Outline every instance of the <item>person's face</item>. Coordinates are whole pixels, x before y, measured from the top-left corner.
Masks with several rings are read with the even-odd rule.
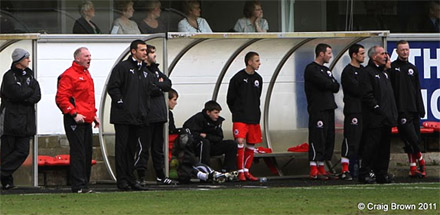
[[[253,13],[253,16],[259,18],[263,17],[263,11],[261,5],[255,5]]]
[[[408,59],[410,50],[409,48],[409,44],[407,43],[405,44],[400,44],[397,46],[397,50],[396,51],[398,55],[399,58],[406,61]]]
[[[90,9],[85,11],[86,16],[91,17],[89,18],[93,18],[95,15],[95,10],[93,6],[90,8]]]
[[[209,116],[212,121],[217,121],[219,117],[220,111],[216,110],[208,111],[207,109],[207,112],[206,112],[208,116]]]
[[[131,4],[129,4],[127,8],[123,11],[123,16],[128,17],[126,18],[130,18],[132,17],[134,12],[133,5]]]
[[[81,52],[77,58],[75,59],[78,64],[86,68],[87,70],[90,66],[91,59],[91,55],[89,51],[90,50],[85,49],[82,49]]]
[[[28,67],[30,63],[31,62],[30,57],[25,57],[27,58],[24,58],[20,61],[17,63],[16,67],[22,69],[24,69]]]
[[[321,54],[323,58],[323,62],[325,63],[329,63],[329,62],[332,57],[332,49],[327,47],[326,51],[322,53],[319,54]]]
[[[376,50],[376,55],[373,56],[373,60],[377,65],[381,66],[386,65],[387,57],[387,55],[383,47],[377,47]]]
[[[359,48],[358,53],[354,53],[353,58],[359,63],[363,63],[365,59],[365,52],[364,48]]]
[[[194,16],[195,17],[200,17],[201,15],[201,13],[200,4],[196,3],[194,4],[193,4],[191,9],[190,11],[190,15]]]
[[[159,18],[161,15],[161,5],[160,2],[157,6],[152,12],[156,18]]]
[[[132,49],[131,52],[134,58],[139,61],[144,61],[146,58],[147,47],[146,44],[138,44],[138,45],[136,50]]]
[[[248,62],[248,66],[249,66],[254,70],[258,70],[261,64],[260,59],[261,58],[257,55],[253,56]]]
[[[440,4],[432,4],[434,5],[430,8],[429,12],[431,17],[434,18],[440,19]]]
[[[156,63],[156,58],[157,56],[156,51],[157,50],[153,49],[147,54],[146,59],[147,63],[150,64]]]
[[[177,96],[173,96],[173,98],[169,99],[169,109],[171,110],[175,109],[174,108],[177,104],[177,98],[178,100]]]

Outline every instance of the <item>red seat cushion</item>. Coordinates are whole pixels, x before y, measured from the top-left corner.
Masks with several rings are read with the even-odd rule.
[[[288,148],[287,152],[288,151],[293,152],[308,152],[309,148],[309,147],[308,143],[304,143],[293,147]]]
[[[38,158],[38,166],[44,166],[46,165],[48,161],[53,161],[54,159],[54,157],[43,155],[39,155]]]
[[[426,128],[431,128],[435,130],[433,131],[440,132],[440,122],[429,121],[425,121],[424,123],[423,121],[423,126]]]
[[[420,128],[420,132],[423,133],[434,133],[435,130],[432,128]]]

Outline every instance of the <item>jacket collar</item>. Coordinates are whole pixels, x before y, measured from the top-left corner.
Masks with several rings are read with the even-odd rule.
[[[83,72],[88,71],[85,67],[81,65],[74,61],[73,60],[72,66],[76,72],[77,71],[80,72],[80,71]]]
[[[138,65],[138,61],[132,56],[134,55],[130,55],[130,57],[128,59],[131,63],[137,67]],[[144,66],[146,65],[145,62],[142,61],[141,63],[143,67]]]
[[[218,121],[213,121],[207,114],[205,109],[204,109],[201,111],[206,120],[210,123],[215,124],[213,125],[218,125],[222,123],[225,119],[223,117],[219,116],[220,117],[216,120]]]

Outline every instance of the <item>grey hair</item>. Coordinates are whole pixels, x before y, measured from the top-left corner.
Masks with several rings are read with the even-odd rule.
[[[371,60],[373,56],[377,54],[377,48],[382,46],[374,45],[376,46],[371,47],[368,51],[368,55]]]
[[[79,6],[79,13],[82,15],[80,16],[85,16],[85,11],[87,11],[94,7],[93,3],[89,0],[86,0],[82,2]]]
[[[81,47],[77,49],[76,49],[74,53],[74,59],[76,60],[77,57],[79,57],[82,51],[83,50],[87,50],[89,49],[85,47]]]

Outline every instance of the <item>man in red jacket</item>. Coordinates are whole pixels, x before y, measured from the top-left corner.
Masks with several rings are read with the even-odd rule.
[[[88,187],[91,169],[92,151],[92,128],[91,124],[95,122],[95,128],[99,127],[100,122],[96,114],[97,110],[95,106],[94,85],[93,80],[88,70],[91,59],[91,54],[87,48],[81,47],[74,52],[74,60],[71,67],[67,69],[64,73],[59,76],[58,81],[58,87],[56,97],[56,102],[58,106],[64,114],[64,126],[66,134],[70,147],[70,179],[72,192],[83,193],[93,192]]]

